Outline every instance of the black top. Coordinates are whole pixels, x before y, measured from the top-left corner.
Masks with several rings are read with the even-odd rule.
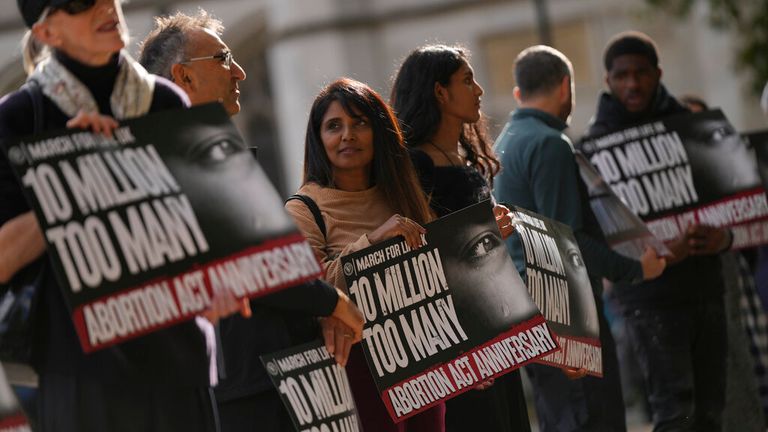
[[[88,374],[106,382],[144,382],[161,385],[204,387],[209,385],[209,363],[204,336],[192,320],[122,344],[86,355],[82,350],[60,288],[53,274],[46,254],[21,271],[36,271],[42,268],[45,274],[42,284],[40,310],[34,356],[36,368],[41,375],[53,373],[72,376],[82,374]],[[31,97],[25,91],[17,91],[0,99],[0,145],[6,147],[11,139],[33,133],[33,113]],[[80,64],[59,54],[58,59],[85,84],[95,96],[101,113],[111,115],[109,99],[119,67],[120,57],[116,55],[107,66],[93,68]],[[0,152],[0,225],[30,209],[22,193],[22,187],[13,175],[4,152]],[[189,102],[185,94],[173,84],[162,78],[157,78],[150,112],[188,106]],[[44,130],[63,129],[69,119],[52,101],[43,96]]]
[[[220,380],[215,390],[217,402],[220,403],[273,389],[271,382],[260,360],[259,356],[311,341],[320,335],[316,317],[331,315],[339,299],[336,290],[325,282],[317,281],[283,290],[265,297],[251,301],[252,317],[247,319],[237,315],[225,319],[220,322],[220,330],[224,360],[219,366]]]
[[[491,197],[491,190],[486,180],[478,170],[471,166],[436,166],[429,155],[419,149],[411,149],[410,154],[423,189],[428,196],[432,210],[440,217],[477,203]]]
[[[635,305],[651,305],[661,307],[694,301],[699,298],[714,299],[721,299],[724,291],[720,260],[716,254],[709,256],[691,256],[679,263],[667,267],[661,276],[653,280],[644,282],[635,286],[617,285],[615,292],[622,304],[628,307]],[[596,114],[589,129],[590,136],[600,135],[627,128],[636,124],[655,120],[674,114],[690,112],[666,91],[664,86],[660,85],[655,98],[648,110],[638,114],[629,113],[610,93],[603,93],[600,98]]]
[[[446,424],[446,431],[464,431],[472,428],[500,432],[517,432],[530,431],[527,409],[520,379],[519,370],[515,370],[498,379],[491,388],[481,391],[471,390],[457,398],[447,401]],[[429,195],[431,209],[440,217],[485,200],[491,198],[491,191],[487,181],[477,169],[471,166],[436,166],[429,155],[419,149],[411,149],[410,154],[423,189]],[[478,412],[480,406],[482,411]]]

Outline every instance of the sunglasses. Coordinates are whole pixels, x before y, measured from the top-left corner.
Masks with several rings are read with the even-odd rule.
[[[226,68],[229,69],[233,61],[233,54],[229,51],[224,51],[220,53],[213,55],[200,57],[190,58],[183,62],[181,62],[182,64],[187,63],[198,61],[215,59],[221,61]]]
[[[60,10],[70,15],[75,15],[84,12],[88,10],[94,6],[97,0],[73,0],[59,6],[51,7],[51,12],[54,12]]]

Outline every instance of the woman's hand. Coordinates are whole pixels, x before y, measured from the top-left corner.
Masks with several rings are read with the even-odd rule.
[[[348,327],[352,332],[344,335],[354,343],[356,343],[362,340],[362,333],[364,322],[364,318],[361,312],[350,298],[343,292],[337,288],[338,298],[337,304],[330,317],[336,318]]]
[[[118,123],[113,117],[102,115],[96,112],[87,112],[82,110],[65,124],[67,128],[77,128],[89,130],[95,133],[100,133],[112,139],[114,129],[118,127]]]
[[[426,233],[426,229],[414,221],[398,214],[396,214],[391,217],[382,225],[374,231],[367,235],[368,239],[371,244],[375,244],[388,239],[399,236],[403,236],[406,242],[411,249],[416,249],[422,246],[421,235]]]
[[[351,347],[354,342],[353,336],[356,332],[340,320],[331,316],[332,317],[320,318],[320,323],[325,344],[327,350],[334,358],[340,366],[345,367],[348,359]]]
[[[509,209],[505,206],[497,204],[493,207],[493,211],[495,218],[497,224],[503,240],[507,238],[514,232],[514,227],[510,213],[511,213]]]

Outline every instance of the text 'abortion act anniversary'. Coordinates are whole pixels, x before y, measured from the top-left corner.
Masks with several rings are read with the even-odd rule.
[[[543,357],[539,362],[556,366],[566,366],[586,369],[589,374],[602,377],[602,360],[597,311],[592,288],[582,256],[571,229],[564,224],[518,207],[512,207],[513,221],[517,235],[522,243],[524,253],[526,282],[530,294],[546,320],[550,328],[557,336],[562,351]]]
[[[427,224],[422,248],[411,250],[400,237],[381,243],[342,258],[344,274],[350,294],[366,318],[362,344],[372,374],[387,409],[395,421],[400,421],[445,400],[456,396],[490,378],[499,376],[558,349],[556,341],[530,297],[511,260],[496,225],[488,200]]]

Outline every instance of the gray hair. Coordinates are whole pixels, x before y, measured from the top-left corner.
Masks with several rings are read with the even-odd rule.
[[[520,53],[515,60],[514,73],[517,86],[520,90],[520,99],[526,99],[546,93],[552,90],[561,83],[564,77],[573,77],[573,67],[567,57],[557,50],[548,46],[538,45],[527,48]]]
[[[215,18],[203,9],[199,9],[197,15],[190,16],[178,11],[173,15],[155,18],[155,27],[140,44],[139,62],[151,73],[170,79],[172,66],[183,61],[187,55],[187,49],[188,35],[190,31],[208,29],[220,36],[225,28],[221,21]]]

